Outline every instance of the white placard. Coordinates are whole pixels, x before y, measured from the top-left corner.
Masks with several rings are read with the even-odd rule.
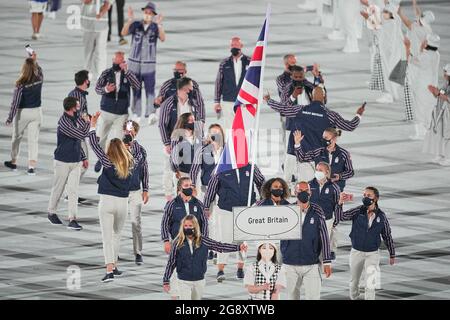
[[[301,213],[298,206],[293,205],[291,206],[269,206],[247,207],[233,207],[233,241],[239,241],[264,240],[290,240],[301,239]]]

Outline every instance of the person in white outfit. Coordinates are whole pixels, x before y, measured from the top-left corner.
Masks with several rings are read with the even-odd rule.
[[[406,50],[409,57],[409,68],[412,72],[408,74],[411,91],[413,110],[415,117],[414,126],[415,130],[415,134],[409,138],[416,140],[423,140],[427,129],[430,125],[432,116],[432,108],[435,103],[435,98],[428,88],[429,84],[435,87],[438,85],[438,75],[440,56],[438,50],[440,39],[438,35],[434,34],[429,34],[426,39],[422,44],[421,51],[417,57],[411,57],[409,53],[411,46],[411,41],[405,40]]]
[[[445,82],[441,88],[441,89],[429,84],[428,89],[437,100],[434,108],[432,112],[432,116],[430,126],[428,127],[423,146],[423,152],[435,155],[433,162],[438,163],[443,166],[450,166],[450,106],[449,102],[450,88],[450,64],[447,64],[444,68],[444,80]]]
[[[84,60],[85,64],[84,69],[89,70],[93,77],[93,79],[97,79],[100,74],[106,67],[107,54],[106,49],[107,45],[108,25],[107,13],[111,5],[110,1],[106,0],[82,0],[81,15],[81,26],[83,30]]]

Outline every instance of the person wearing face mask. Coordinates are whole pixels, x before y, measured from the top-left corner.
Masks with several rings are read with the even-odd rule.
[[[341,191],[339,186],[330,179],[332,170],[330,165],[326,162],[320,162],[316,165],[315,178],[308,183],[311,191],[311,201],[319,205],[322,209],[325,215],[326,224],[330,241],[331,251],[331,259],[335,260],[337,248],[337,232],[336,228],[338,223],[336,219],[337,211],[343,208],[339,206],[340,194]]]
[[[242,53],[243,43],[239,37],[236,36],[231,38],[230,47],[231,56],[228,57],[221,61],[215,83],[214,109],[217,114],[223,113],[223,124],[225,129],[230,129],[234,118],[234,105],[241,86],[245,77],[246,71],[250,63],[250,58]]]
[[[80,106],[79,115],[83,116],[86,115],[90,117],[88,109],[87,97],[88,93],[88,88],[90,87],[89,72],[88,70],[81,70],[76,73],[74,78],[76,86],[73,90],[69,92],[68,97],[74,97],[79,102]],[[89,153],[87,145],[86,138],[81,141],[81,147],[86,157],[86,167],[83,165],[81,169],[80,177],[80,181],[84,176],[87,171],[88,167]],[[86,199],[79,197],[77,202],[80,204],[86,201]]]
[[[176,124],[182,114],[187,113],[191,113],[194,117],[194,121],[204,123],[205,121],[205,110],[201,106],[197,104],[197,100],[191,98],[190,92],[193,90],[193,83],[191,79],[187,77],[184,77],[178,80],[177,85],[178,89],[175,95],[172,96],[165,100],[161,106],[160,110],[159,129],[164,147],[165,163],[163,175],[163,181],[164,193],[168,202],[172,199],[174,189],[173,182],[173,175],[171,168],[170,156],[172,152],[171,143],[171,138]],[[181,126],[180,129],[184,129]]]
[[[344,191],[347,180],[354,176],[354,171],[351,157],[348,151],[337,145],[337,138],[341,136],[342,131],[335,128],[328,128],[323,131],[322,147],[315,149],[304,153],[302,141],[304,137],[301,131],[294,131],[294,148],[297,159],[301,162],[305,162],[313,161],[316,165],[320,162],[324,162],[331,166],[330,181],[339,185],[340,191]]]
[[[76,98],[72,97],[66,97],[63,102],[64,112],[58,122],[57,133],[57,146],[54,153],[54,176],[52,189],[48,207],[48,219],[52,225],[64,225],[56,214],[59,201],[65,189],[68,197],[68,202],[69,222],[66,228],[74,230],[80,230],[83,228],[77,223],[78,193],[81,167],[87,167],[87,158],[81,146],[81,141],[87,137],[90,128],[88,115],[79,116],[79,111],[80,105]]]
[[[204,145],[196,151],[189,175],[193,184],[194,189],[200,194],[205,195],[207,187],[214,170],[220,159],[220,156],[222,152],[224,143],[224,133],[222,127],[218,124],[213,124],[209,126],[208,132],[208,136]],[[217,239],[216,228],[216,224],[217,216],[213,210],[215,203],[209,213],[209,236],[213,239]],[[211,251],[208,256],[209,260],[217,258],[217,254],[215,254]],[[199,177],[201,181],[197,181]],[[198,187],[200,184],[200,191]]]
[[[407,29],[407,39],[405,36],[405,41],[410,41],[410,59],[418,57],[420,53],[422,44],[428,35],[433,33],[431,26],[435,19],[433,12],[428,10],[423,12],[420,9],[417,5],[417,1],[413,0],[413,6],[416,17],[415,21],[410,21],[408,17],[403,12],[399,6],[398,14]],[[410,79],[414,79],[416,77],[412,74],[415,68],[411,68],[407,65],[406,75],[405,80],[403,94],[404,92],[404,101],[406,120],[410,121],[414,120],[413,99],[411,93]]]
[[[97,82],[95,90],[97,94],[102,96],[100,106],[101,114],[98,132],[99,142],[100,146],[105,150],[107,139],[111,131],[115,137],[122,137],[122,128],[123,124],[128,118],[128,109],[130,100],[131,88],[135,89],[140,89],[141,84],[134,74],[129,70],[125,61],[124,52],[118,51],[114,54],[112,67],[103,71]],[[98,173],[101,169],[101,162],[97,161],[94,170]]]
[[[173,70],[173,78],[166,81],[161,85],[160,90],[158,96],[155,100],[155,105],[162,105],[163,102],[177,93],[178,80],[186,77],[187,73],[187,66],[185,62],[181,61],[176,61]],[[194,103],[198,106],[199,110],[204,110],[204,100],[203,98],[197,82],[191,78],[192,86],[190,98]]]
[[[88,70],[93,75],[93,79],[96,79],[105,68],[107,59],[107,52],[108,20],[106,15],[111,6],[111,1],[105,0],[82,0],[83,3],[81,9],[81,27],[83,31],[84,59],[84,69]]]
[[[143,16],[141,21],[134,21],[134,13],[130,6],[128,10],[128,21],[124,26],[121,33],[122,36],[132,35],[130,55],[128,61],[130,71],[136,76],[140,84],[144,83],[146,95],[146,99],[145,118],[147,118],[150,125],[156,123],[158,119],[154,105],[155,91],[156,63],[157,43],[158,39],[164,43],[166,37],[165,32],[162,24],[163,16],[156,13],[156,5],[152,2],[148,2],[146,6],[142,8]],[[136,121],[139,122],[142,114],[142,92],[141,87],[133,89],[133,102],[131,109]]]
[[[304,287],[306,300],[320,300],[320,295],[322,278],[321,273],[320,266],[323,265],[323,271],[328,279],[332,274],[329,238],[323,210],[318,204],[310,202],[311,192],[308,182],[302,181],[296,185],[297,204],[301,213],[302,240],[281,240],[280,247],[283,259],[283,265],[286,271],[287,292],[289,300],[299,300],[302,284]]]
[[[270,241],[262,241],[257,244],[257,254],[256,261],[246,268],[244,283],[245,287],[249,293],[249,300],[280,300],[280,291],[286,287],[286,276],[284,268],[278,261],[277,256],[277,248],[275,243]]]
[[[5,123],[9,127],[12,123],[13,129],[11,147],[11,161],[4,161],[4,165],[14,171],[17,171],[17,160],[20,150],[20,146],[25,130],[28,130],[28,166],[27,175],[33,175],[37,174],[35,170],[38,156],[38,140],[42,118],[41,97],[43,81],[43,74],[42,69],[37,62],[37,57],[35,52],[30,57],[25,60],[22,66],[21,73],[15,84],[15,88],[9,113]]]
[[[201,234],[199,223],[195,216],[190,214],[183,218],[177,235],[174,240],[170,250],[169,259],[167,263],[163,279],[163,287],[165,292],[170,292],[171,288],[170,283],[171,276],[176,268],[179,295],[181,300],[201,300],[205,285],[205,281],[204,277],[207,270],[207,262],[208,250],[213,250],[219,252],[226,252],[247,251],[247,246],[244,244],[238,245],[218,242],[207,237]]]
[[[288,200],[289,196],[289,188],[286,182],[281,178],[272,178],[265,182],[261,190],[261,195],[262,199],[256,202],[253,206],[271,206],[288,205],[290,204]]]
[[[300,130],[305,136],[302,143],[303,152],[306,152],[323,147],[323,134],[324,130],[331,127],[335,127],[347,131],[352,131],[357,128],[364,112],[364,106],[358,107],[355,117],[351,120],[346,120],[338,113],[325,106],[325,91],[320,85],[314,88],[312,95],[312,102],[307,105],[300,105],[289,102],[285,104],[270,99],[270,94],[265,95],[264,99],[271,108],[282,115],[292,119],[290,123],[290,134],[288,144],[288,153],[295,156],[294,139],[294,132]],[[313,170],[314,164],[310,162],[309,167],[301,167],[304,171],[298,173],[300,179],[311,180],[314,174]],[[287,181],[296,180],[288,177]]]
[[[337,221],[352,221],[352,226],[350,236],[352,247],[350,254],[350,270],[351,274],[350,287],[350,298],[354,300],[358,299],[375,300],[375,287],[373,283],[374,279],[368,275],[375,275],[379,281],[380,267],[379,269],[380,255],[380,246],[382,238],[389,252],[390,257],[389,264],[394,266],[395,260],[395,248],[391,233],[391,229],[386,214],[379,208],[378,203],[380,196],[378,189],[374,187],[367,187],[364,191],[362,205],[346,211],[338,211]],[[361,276],[363,269],[366,275],[365,295],[363,298],[359,292],[359,285]],[[344,195],[341,193],[340,205],[344,204]]]
[[[220,241],[227,242],[233,241],[233,207],[247,206],[248,200],[248,194],[250,187],[250,183],[252,183],[251,206],[256,202],[256,195],[255,190],[260,191],[264,183],[265,179],[257,165],[254,165],[254,172],[253,181],[250,180],[251,172],[251,162],[246,166],[213,174],[209,181],[204,199],[205,210],[208,215],[218,194],[217,204],[213,209],[217,219],[216,233],[220,237]],[[222,253],[217,255],[217,265],[218,269],[217,278],[217,282],[222,282],[226,279],[224,271],[225,266],[228,262],[229,254]],[[237,258],[237,266],[236,279],[244,279],[244,257],[240,254]]]
[[[191,180],[187,177],[183,177],[178,180],[177,187],[177,196],[165,205],[164,212],[161,222],[161,238],[164,244],[164,250],[166,254],[170,253],[172,246],[172,241],[177,237],[182,221],[186,216],[191,215],[195,217],[199,225],[199,228],[202,236],[208,236],[209,227],[207,218],[205,215],[202,202],[195,197]],[[171,287],[170,294],[174,299],[179,297],[178,285],[176,275],[175,273],[170,281]]]
[[[432,161],[443,166],[450,166],[450,106],[449,102],[450,90],[450,64],[446,64],[444,68],[444,80],[445,82],[441,88],[441,89],[429,84],[428,89],[437,100],[432,113],[431,121],[426,133],[423,148],[423,152],[434,155],[435,157]]]
[[[415,120],[414,122],[415,134],[409,137],[414,140],[423,140],[425,136],[426,130],[430,127],[432,115],[430,108],[435,103],[435,97],[428,89],[429,84],[435,87],[438,85],[438,77],[440,58],[440,54],[438,49],[440,44],[440,37],[433,33],[427,35],[426,39],[422,44],[421,51],[417,57],[412,57],[408,54],[410,62],[407,69],[412,73],[407,75],[411,92],[413,111],[415,115]],[[407,53],[411,52],[411,42],[406,39],[405,44]]]
[[[142,206],[148,203],[149,197],[148,193],[149,189],[148,181],[149,177],[147,158],[147,153],[143,146],[135,139],[141,126],[136,122],[130,120],[124,123],[123,128],[124,136],[123,141],[133,156],[134,160],[134,166],[131,177],[131,178],[128,208],[129,206],[129,214],[132,224],[133,253],[135,257],[135,263],[139,265],[143,264],[142,251],[142,231],[141,220]]]
[[[175,172],[175,176],[178,180],[181,177],[188,177],[190,173],[194,158],[195,153],[202,148],[203,144],[201,134],[201,130],[195,130],[194,116],[190,113],[182,113],[178,119],[171,137],[171,151],[170,160],[172,171]]]

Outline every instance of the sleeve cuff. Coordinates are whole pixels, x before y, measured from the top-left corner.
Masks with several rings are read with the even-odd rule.
[[[362,118],[362,116],[358,114],[355,115],[361,120]]]
[[[331,266],[331,260],[325,260],[322,262],[323,266]]]
[[[300,149],[301,145],[299,144],[295,144],[294,147],[294,149]]]

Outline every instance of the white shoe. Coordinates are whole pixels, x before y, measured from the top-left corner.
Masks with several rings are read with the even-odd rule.
[[[384,93],[381,97],[376,100],[377,103],[381,103],[385,104],[389,103],[393,103],[393,99],[392,95],[391,95],[388,93]]]
[[[317,17],[310,21],[309,24],[310,25],[320,25],[321,23],[321,18],[317,16]]]
[[[445,160],[445,158],[441,156],[438,156],[431,160],[432,163],[439,164],[443,161]]]
[[[158,116],[154,113],[153,113],[149,115],[148,121],[149,125],[153,125],[158,122]]]
[[[316,10],[316,6],[312,3],[310,3],[307,1],[304,3],[298,4],[297,7],[302,10],[307,11],[314,11]]]
[[[31,37],[33,41],[34,40],[37,40],[38,38],[38,37],[36,33],[33,33]]]
[[[56,17],[56,11],[52,11],[48,13],[47,17],[54,20]]]
[[[438,163],[442,166],[448,167],[449,165],[450,167],[450,159],[447,159],[443,158],[443,160]]]
[[[332,33],[328,34],[328,36],[327,36],[329,40],[334,40],[332,41],[339,40],[344,40],[344,36],[341,31],[337,30],[333,30]]]

